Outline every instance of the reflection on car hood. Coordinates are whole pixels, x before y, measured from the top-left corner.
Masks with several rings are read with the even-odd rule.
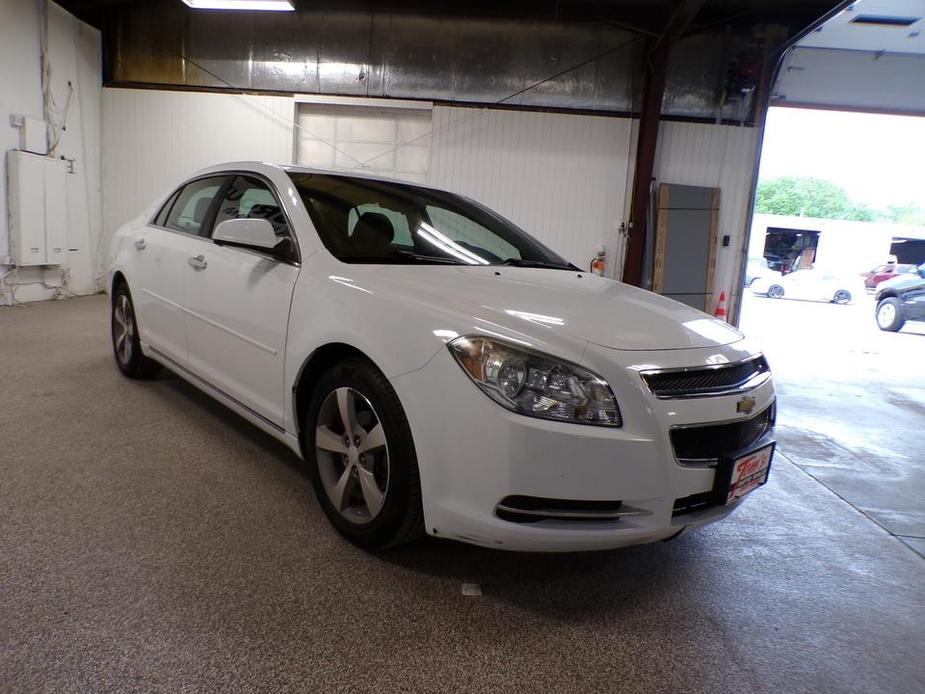
[[[894,277],[881,283],[877,284],[876,289],[878,293],[886,289],[903,290],[920,286],[925,286],[925,279],[916,275],[907,274]]]
[[[651,350],[701,348],[728,344],[741,340],[743,336],[732,327],[701,312],[653,293],[591,274],[556,270],[491,266],[483,267],[427,267],[352,265],[357,284],[363,284],[366,290],[400,302],[409,307],[416,306],[438,313],[450,313],[462,320],[456,329],[470,333],[527,335],[544,342],[549,332],[621,350]]]

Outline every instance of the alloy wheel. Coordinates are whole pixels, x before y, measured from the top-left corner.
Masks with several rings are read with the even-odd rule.
[[[320,478],[325,491],[334,508],[345,518],[354,524],[366,524],[375,519],[383,507],[389,483],[389,455],[386,437],[381,421],[368,399],[357,390],[344,386],[335,389],[326,396],[319,410],[315,428],[315,452]]]
[[[123,365],[127,365],[131,361],[135,331],[135,325],[131,306],[127,295],[119,294],[113,313],[113,337],[116,354]]]
[[[896,316],[896,310],[894,305],[890,303],[882,303],[877,312],[877,319],[878,325],[882,328],[888,328],[894,323]]]

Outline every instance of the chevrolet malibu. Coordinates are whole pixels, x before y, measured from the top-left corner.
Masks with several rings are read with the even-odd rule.
[[[514,551],[573,551],[611,548],[660,540],[726,517],[768,476],[774,445],[775,394],[767,362],[734,328],[669,299],[582,271],[494,212],[460,195],[390,180],[242,161],[208,168],[176,187],[114,236],[109,277],[113,350],[118,367],[129,378],[150,378],[164,365],[294,450],[306,463],[320,503],[335,529],[359,546],[377,550],[429,535]]]

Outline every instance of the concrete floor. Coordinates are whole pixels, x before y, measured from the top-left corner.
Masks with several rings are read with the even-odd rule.
[[[842,306],[818,302],[771,300],[747,294],[740,327],[766,351],[775,374],[781,401],[778,438],[793,461],[820,482],[925,556],[925,390],[925,322],[909,322],[899,334],[880,331],[874,320],[874,297],[861,292],[850,305]]]
[[[116,371],[107,344],[107,305],[104,296],[0,310],[0,691],[344,690],[342,691],[925,692],[925,559],[815,478],[821,440],[808,437],[796,409],[827,410],[826,422],[837,422],[840,398],[825,398],[815,405],[810,391],[783,384],[781,450],[769,483],[728,521],[667,543],[586,555],[515,555],[429,539],[380,557],[359,552],[331,531],[294,456],[219,406],[170,375],[152,383],[129,382]],[[870,399],[865,420],[873,413],[912,409],[902,399],[905,386],[885,386]],[[918,443],[923,420],[912,416],[889,421],[893,438]],[[903,458],[877,466],[880,442],[858,458],[877,469],[902,475]],[[867,428],[851,427],[847,441],[837,440],[847,451]],[[481,585],[480,598],[461,595],[463,581]],[[820,438],[839,432],[821,428]]]

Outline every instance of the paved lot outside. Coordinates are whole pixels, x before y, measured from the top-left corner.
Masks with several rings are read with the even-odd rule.
[[[740,328],[764,348],[775,374],[779,397],[778,438],[789,457],[802,469],[925,556],[925,323],[909,323],[898,333],[881,332],[874,321],[874,298],[862,293],[849,305],[769,299],[746,292]]]
[[[727,521],[665,543],[578,556],[510,554],[431,539],[379,556],[361,552],[336,536],[317,505],[309,480],[292,454],[170,374],[148,384],[126,380],[115,369],[108,342],[107,298],[94,297],[0,310],[0,389],[0,690],[13,692],[294,691],[625,692],[914,693],[925,691],[925,587],[922,557],[803,471],[820,469],[790,462],[803,438],[785,433],[800,423],[795,398],[813,396],[783,382],[784,443],[769,482]],[[905,417],[892,423],[892,431],[911,439],[920,436],[921,420]],[[879,392],[869,409],[902,412]],[[481,586],[479,598],[462,595],[463,582]],[[786,374],[784,355],[769,350],[776,367]],[[780,304],[767,311],[816,310]]]

